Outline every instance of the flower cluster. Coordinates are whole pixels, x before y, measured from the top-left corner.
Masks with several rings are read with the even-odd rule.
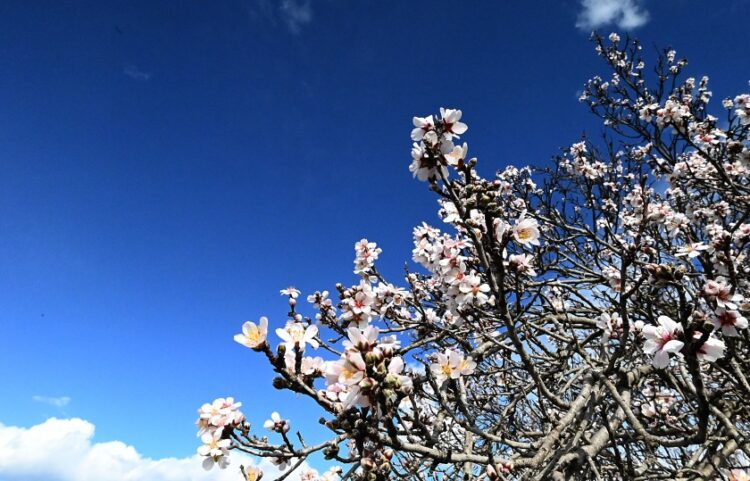
[[[204,404],[198,411],[199,417],[196,422],[203,445],[197,449],[198,454],[204,457],[203,466],[207,471],[216,464],[223,469],[229,464],[228,449],[231,444],[227,431],[242,426],[245,420],[245,416],[239,409],[243,403],[237,402],[231,397],[219,398],[210,403]]]
[[[346,349],[339,360],[326,362],[325,375],[327,387],[322,393],[323,396],[336,401],[342,411],[354,406],[369,407],[375,405],[377,394],[382,393],[385,399],[391,401],[397,398],[399,393],[406,393],[411,387],[411,378],[404,374],[404,360],[394,354],[400,343],[393,337],[388,337],[378,340],[379,328],[370,325],[363,330],[351,325],[347,331],[349,340],[344,343]]]
[[[468,376],[474,373],[477,364],[469,357],[465,357],[464,354],[454,349],[447,349],[446,351],[435,355],[435,360],[430,366],[431,371],[438,384],[442,384],[449,379],[456,380],[463,376]]]
[[[355,244],[355,249],[356,255],[354,263],[355,265],[354,273],[359,275],[366,276],[370,274],[375,262],[382,251],[382,249],[378,248],[376,243],[370,242],[366,239],[363,239]]]
[[[450,158],[452,165],[462,163],[466,154],[466,147],[455,147],[452,141],[467,131],[468,126],[460,121],[463,113],[459,110],[440,108],[441,117],[436,120],[432,115],[425,117],[413,117],[414,128],[410,136],[414,142],[412,150],[412,163],[409,168],[415,177],[423,181],[429,180],[433,181],[439,178],[446,178],[448,174],[447,167],[449,161],[446,156]]]

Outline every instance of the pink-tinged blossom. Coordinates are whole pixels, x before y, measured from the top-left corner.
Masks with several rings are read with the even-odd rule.
[[[224,427],[230,426],[232,427],[237,426],[245,421],[245,415],[238,409],[242,406],[242,402],[237,402],[231,397],[225,398],[217,398],[211,403],[204,403],[198,411],[199,417],[195,424],[199,427],[198,436],[208,432],[222,431]]]
[[[658,368],[664,368],[669,365],[670,353],[678,354],[684,346],[684,342],[677,339],[683,332],[682,326],[674,321],[670,318],[662,315],[658,317],[659,326],[650,325],[644,326],[642,332],[646,340],[643,347],[645,353],[654,356],[653,361],[653,365]]]
[[[442,174],[443,178],[448,176],[448,171],[446,166],[438,163],[438,160],[429,154],[424,144],[420,144],[414,143],[411,150],[412,162],[409,167],[409,171],[413,173],[413,176],[421,181],[425,181],[439,178]],[[429,133],[434,134],[434,132]]]
[[[252,322],[245,322],[242,327],[242,333],[234,336],[235,341],[251,349],[256,349],[265,343],[267,337],[268,323],[268,319],[265,317],[261,317],[258,325]]]
[[[201,464],[206,471],[212,469],[214,465],[218,465],[220,469],[225,469],[229,463],[229,447],[231,444],[231,439],[221,439],[221,432],[205,433],[200,437],[203,444],[197,450],[198,455],[206,457]]]
[[[725,343],[711,334],[706,341],[700,346],[696,353],[699,360],[707,362],[714,362],[723,357],[725,348]],[[699,339],[702,337],[702,333],[697,330],[694,334],[694,339]]]
[[[735,97],[734,101],[736,112],[737,117],[742,125],[750,125],[750,95],[746,94],[742,94]]]
[[[602,274],[613,289],[618,292],[622,290],[622,284],[621,273],[620,269],[615,266],[607,266],[602,269]]]
[[[310,376],[323,372],[324,364],[324,360],[318,356],[314,357],[306,356],[301,359],[301,364],[299,374]],[[287,350],[284,357],[286,370],[291,373],[296,373],[296,363],[297,357],[295,351],[291,350]]]
[[[454,138],[458,138],[462,134],[466,132],[468,128],[466,124],[460,121],[462,114],[461,110],[440,108],[440,109],[444,131],[443,137],[444,136],[446,140],[450,140]]]
[[[688,243],[678,248],[675,255],[679,257],[687,257],[691,259],[699,256],[701,252],[709,250],[710,246],[706,245],[701,242],[697,242],[695,243]]]
[[[517,219],[513,229],[513,236],[516,241],[524,245],[530,244],[531,245],[539,245],[540,231],[536,219],[526,217],[526,212],[524,211],[518,219]]]
[[[734,242],[740,243],[750,238],[750,224],[744,223],[738,226],[733,235]]]
[[[411,133],[411,139],[416,142],[421,141],[426,133],[435,129],[435,123],[432,115],[423,118],[421,117],[413,117],[413,122],[414,128]]]
[[[307,468],[301,470],[299,474],[299,481],[316,481],[319,475],[318,471],[312,468]]]
[[[270,419],[266,420],[264,423],[264,428],[271,431],[281,433],[287,433],[290,429],[290,425],[288,421],[281,418],[278,412],[273,412]]]
[[[326,372],[326,379],[329,386],[337,384],[347,387],[359,383],[365,376],[366,365],[364,359],[360,353],[356,351],[348,351],[342,358],[337,361],[331,361],[327,363],[325,368]]]
[[[509,265],[514,269],[520,274],[526,275],[532,277],[537,275],[536,271],[534,270],[532,265],[533,261],[532,257],[526,254],[516,254],[514,255],[510,255],[508,259]]]
[[[731,287],[721,281],[715,280],[708,280],[703,288],[704,295],[709,299],[714,300],[719,308],[734,310],[738,308],[737,303],[743,301],[743,297],[738,294],[732,294]]]
[[[600,315],[596,324],[602,331],[602,343],[606,345],[613,334],[619,335],[622,331],[622,320],[618,313],[611,313],[605,312]]]
[[[468,145],[465,141],[462,146],[456,146],[448,153],[444,155],[448,164],[455,167],[464,162],[468,154]]]
[[[311,325],[307,326],[299,322],[288,321],[285,327],[276,329],[276,334],[283,340],[287,350],[291,350],[297,347],[301,350],[304,350],[306,343],[317,349],[319,344],[315,337],[318,332],[318,327],[315,325]]]
[[[737,329],[747,329],[749,321],[736,310],[730,310],[718,308],[715,315],[711,320],[716,329],[721,329],[723,335],[731,337],[736,337],[740,335]]]
[[[465,303],[477,305],[482,305],[488,302],[489,298],[487,294],[490,290],[490,288],[488,284],[482,282],[482,280],[478,275],[472,274],[468,274],[463,280],[459,286],[459,291],[460,293],[456,300],[460,303]]]
[[[370,242],[366,239],[362,239],[355,244],[355,258],[354,263],[355,265],[354,274],[366,276],[370,274],[375,262],[382,251],[382,249],[378,248],[376,243]]]
[[[729,471],[727,477],[728,481],[750,481],[750,471],[746,469],[733,469]]]
[[[344,341],[344,346],[348,349],[350,348],[364,352],[368,351],[376,346],[379,333],[379,329],[374,326],[368,326],[364,329],[360,329],[352,326],[347,329],[348,341]]]
[[[307,301],[313,305],[316,309],[320,309],[324,306],[331,306],[332,304],[329,298],[328,300],[329,292],[325,290],[321,292],[317,291],[313,294],[312,294],[307,297]]]
[[[508,223],[500,219],[494,219],[493,223],[495,239],[496,239],[498,243],[502,243],[506,232],[509,232],[510,226]]]

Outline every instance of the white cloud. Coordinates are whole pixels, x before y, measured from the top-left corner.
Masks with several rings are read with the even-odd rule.
[[[152,77],[152,73],[141,70],[137,66],[133,65],[126,65],[123,69],[123,73],[127,76],[134,80],[139,81],[148,81]]]
[[[585,30],[595,29],[610,24],[614,24],[623,29],[633,29],[646,24],[649,19],[649,13],[643,6],[641,0],[581,0],[582,10],[579,14],[576,24],[578,28]]]
[[[49,405],[58,408],[62,408],[66,406],[71,402],[71,398],[67,396],[53,397],[36,395],[32,397],[33,401]]]
[[[306,25],[312,21],[312,9],[309,0],[282,0],[280,7],[280,13],[286,25],[292,33],[297,34],[301,31],[302,26]]]
[[[51,418],[42,423],[28,428],[0,425],[0,478],[4,481],[209,481],[238,481],[242,478],[238,468],[240,464],[249,465],[254,463],[246,456],[232,452],[230,466],[225,470],[214,469],[210,471],[202,470],[200,457],[150,459],[139,454],[134,447],[118,441],[96,443],[92,441],[95,430],[94,424],[81,419],[61,419]],[[272,479],[280,472],[264,458],[260,464],[268,479]],[[200,441],[196,437],[196,447]]]

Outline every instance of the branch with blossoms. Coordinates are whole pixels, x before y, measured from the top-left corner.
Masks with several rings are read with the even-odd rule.
[[[747,480],[750,476],[750,340],[746,315],[750,312],[750,94],[722,100],[720,117],[710,114],[708,79],[684,78],[687,62],[666,49],[648,69],[639,42],[613,34],[593,40],[610,73],[587,82],[581,100],[602,120],[608,136],[602,146],[585,138],[565,149],[550,166],[508,167],[484,178],[460,137],[468,131],[460,110],[440,109],[439,114],[413,118],[411,173],[437,195],[443,229],[424,224],[413,229],[413,262],[400,285],[389,281],[376,267],[382,249],[365,238],[355,244],[355,284],[307,295],[308,307],[297,305],[301,293],[292,287],[281,291],[289,303],[288,321],[275,323],[276,341],[269,338],[269,319],[245,323],[234,340],[266,358],[276,374],[272,385],[310,399],[320,409],[329,440],[309,446],[300,434],[290,436],[290,421],[273,412],[259,434],[247,422],[232,398],[218,399],[198,410],[204,467],[226,467],[231,449],[270,459],[286,477],[315,454],[337,464],[324,474],[308,468],[299,475],[306,481],[460,478],[464,481],[596,479]],[[241,467],[248,481],[257,481],[263,474],[255,467]]]

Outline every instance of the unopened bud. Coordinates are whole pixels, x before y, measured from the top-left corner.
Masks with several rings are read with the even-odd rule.
[[[368,377],[369,378],[364,378],[359,384],[360,389],[365,392],[370,390],[376,386],[378,382],[373,379]]]
[[[364,470],[369,471],[371,471],[376,468],[376,464],[371,458],[367,457],[361,459],[360,464]]]
[[[365,362],[369,365],[373,365],[382,361],[383,357],[381,352],[379,351],[371,351],[365,354]]]
[[[399,377],[395,375],[391,374],[389,374],[384,381],[384,387],[388,388],[397,389],[401,386],[401,382]]]

